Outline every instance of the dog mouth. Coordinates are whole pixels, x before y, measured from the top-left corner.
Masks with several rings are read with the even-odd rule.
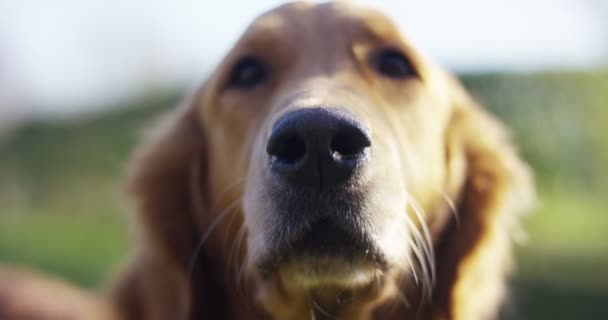
[[[308,287],[323,285],[352,285],[368,283],[378,273],[387,269],[387,264],[383,256],[364,232],[356,232],[331,219],[322,219],[312,224],[298,236],[287,242],[262,259],[258,266],[263,277],[267,278],[277,274],[286,280],[298,283]]]

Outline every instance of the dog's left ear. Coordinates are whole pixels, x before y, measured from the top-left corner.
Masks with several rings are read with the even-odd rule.
[[[219,282],[223,271],[201,250],[197,248],[201,237],[202,219],[209,218],[208,204],[206,140],[201,117],[201,101],[204,89],[200,89],[183,103],[165,115],[147,136],[145,141],[136,151],[130,163],[127,185],[129,193],[135,200],[135,216],[140,237],[135,256],[112,290],[112,298],[128,319],[141,319],[224,318],[230,309]]]
[[[129,164],[127,179],[127,191],[135,201],[136,217],[142,228],[142,236],[148,240],[156,243],[151,243],[176,263],[187,265],[194,249],[198,232],[197,227],[197,215],[204,211],[206,191],[204,174],[206,170],[205,139],[200,117],[199,97],[201,89],[159,119],[158,123],[146,132],[144,141],[136,150]]]
[[[522,213],[530,208],[534,198],[534,190],[531,171],[518,155],[510,139],[508,130],[495,118],[474,101],[456,79],[448,78],[448,92],[453,111],[446,134],[447,148],[448,180],[446,190],[455,201],[457,216],[447,223],[440,235],[436,247],[438,277],[433,299],[441,307],[433,312],[439,318],[464,320],[473,319],[494,319],[505,294],[505,282],[511,268],[512,242],[519,231],[519,221]]]

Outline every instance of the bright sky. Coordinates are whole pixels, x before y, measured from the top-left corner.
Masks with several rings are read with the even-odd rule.
[[[178,0],[174,1],[136,0],[59,0],[55,1],[35,0],[0,1],[0,118],[26,114],[64,114],[104,105],[126,97],[151,85],[189,85],[202,79],[234,42],[248,23],[258,14],[282,1],[264,0],[230,1]],[[605,0],[395,0],[368,1],[373,5],[384,9],[425,52],[453,70],[462,71],[524,71],[553,68],[586,68],[608,63],[608,8]]]

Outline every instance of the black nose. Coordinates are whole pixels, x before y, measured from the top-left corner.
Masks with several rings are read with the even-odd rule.
[[[317,187],[322,188],[326,186],[343,184],[353,176],[357,168],[363,165],[368,159],[368,150],[371,145],[369,133],[363,125],[352,116],[340,109],[318,107],[297,110],[285,115],[278,120],[272,130],[267,145],[267,152],[270,156],[270,169],[294,185]]]

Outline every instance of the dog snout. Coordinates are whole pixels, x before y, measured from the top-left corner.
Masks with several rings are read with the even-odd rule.
[[[293,185],[320,188],[343,184],[349,181],[354,175],[357,168],[363,166],[369,159],[369,149],[371,142],[369,131],[364,125],[353,116],[344,110],[335,108],[316,107],[296,110],[286,114],[278,120],[271,131],[267,144],[267,152],[270,157],[270,169]]]

